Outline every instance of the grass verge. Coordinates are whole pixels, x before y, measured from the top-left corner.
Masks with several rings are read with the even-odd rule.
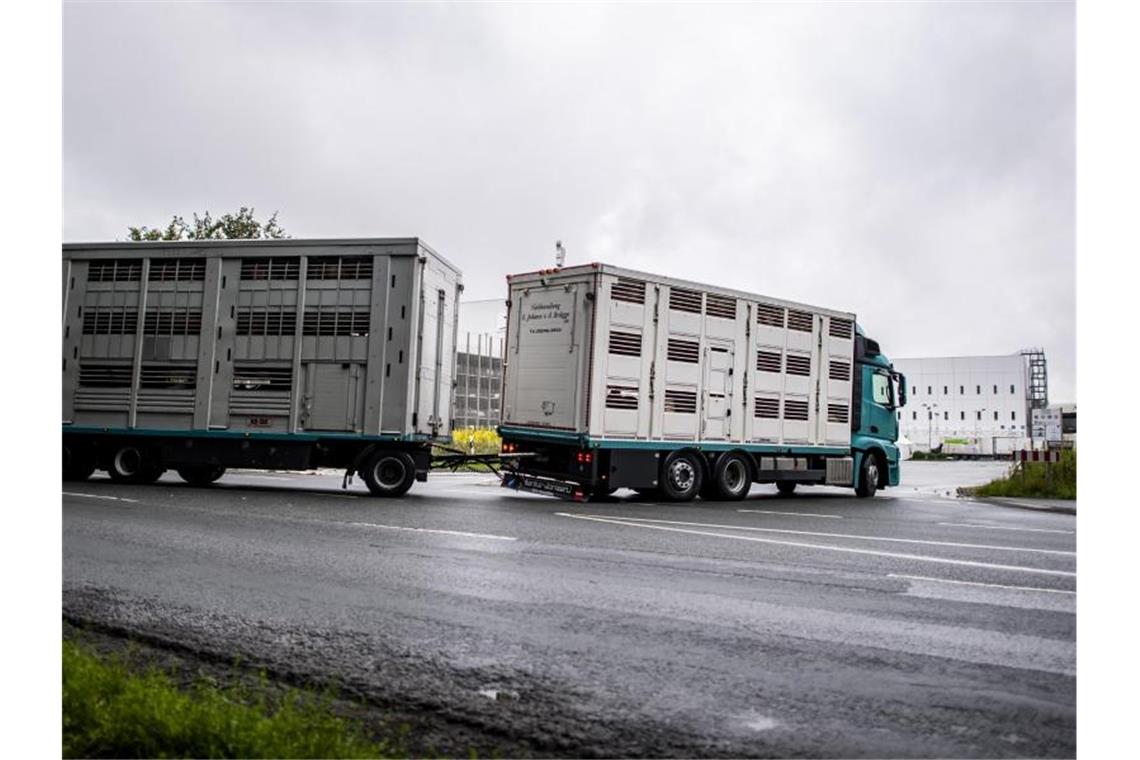
[[[63,649],[63,757],[177,757],[382,758],[403,756],[393,745],[371,738],[360,724],[335,715],[329,711],[329,697],[298,689],[290,689],[281,694],[241,684],[224,688],[205,680],[181,689],[168,674],[152,666],[142,671],[131,667],[126,658],[116,655],[103,656],[75,641],[64,640]]]
[[[1061,450],[1061,461],[1052,465],[1031,462],[1019,463],[1013,467],[1005,477],[994,480],[985,485],[967,490],[969,495],[988,497],[1019,497],[1075,500],[1077,492],[1076,472],[1077,474],[1076,450]]]

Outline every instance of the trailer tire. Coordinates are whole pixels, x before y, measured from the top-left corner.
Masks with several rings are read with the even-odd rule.
[[[878,455],[873,452],[868,452],[864,454],[860,470],[859,483],[855,490],[858,497],[863,498],[873,498],[877,490],[880,475]]]
[[[108,474],[112,480],[119,483],[140,484],[151,484],[158,480],[166,470],[154,463],[142,449],[132,444],[116,448],[107,467]]]
[[[404,452],[381,450],[371,455],[365,462],[360,474],[372,495],[383,497],[398,497],[407,492],[415,482],[415,463],[411,456]]]
[[[95,459],[84,452],[78,451],[75,447],[64,444],[62,454],[62,478],[66,481],[82,481],[88,479],[95,469]]]
[[[703,469],[699,457],[691,451],[673,451],[663,460],[659,477],[661,494],[667,501],[684,502],[690,501],[700,492],[703,480]]]
[[[189,484],[198,487],[205,487],[215,482],[225,473],[226,469],[224,466],[205,465],[192,465],[176,468],[176,471],[180,478]]]
[[[714,465],[711,486],[711,491],[716,499],[730,501],[736,501],[744,499],[749,493],[752,483],[752,475],[749,460],[742,454],[735,452],[728,452],[719,457]]]
[[[778,493],[783,496],[789,496],[793,495],[797,485],[795,481],[777,481],[776,486]]]

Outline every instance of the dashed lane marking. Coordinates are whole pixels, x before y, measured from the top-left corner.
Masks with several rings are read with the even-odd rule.
[[[79,497],[106,500],[122,501],[128,503],[138,503],[138,500],[127,498],[108,495],[92,494],[73,492],[62,492],[63,496]]]
[[[1075,535],[1075,531],[1070,530],[1031,528],[963,523],[938,522],[938,526],[970,528],[1013,531],[1024,532],[1046,533],[1070,535]]]
[[[752,542],[828,551],[933,563],[1065,577],[1076,577],[1076,572],[989,563],[974,561],[906,554],[848,547],[815,544],[707,531],[664,525],[649,524],[602,516],[585,515],[557,512],[556,516],[639,528]]]
[[[711,528],[818,537],[925,545],[1000,551],[1010,551],[1065,556],[1076,556],[1074,551],[964,543],[863,535],[834,533],[720,524],[711,524],[636,517],[625,518],[617,516],[593,515],[597,517],[609,517],[613,519],[623,519],[645,523],[655,523],[703,528]]]
[[[808,513],[789,512],[748,509],[738,509],[737,512],[744,513],[751,513],[777,515],[812,517],[839,519],[844,519],[839,515]]]
[[[345,524],[358,527],[366,527],[378,529],[439,534],[503,541],[516,541],[518,537],[513,537],[489,534],[439,529],[434,529],[356,522],[343,523]]]

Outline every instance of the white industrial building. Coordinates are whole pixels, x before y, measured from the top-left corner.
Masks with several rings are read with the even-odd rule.
[[[454,391],[453,396],[454,428],[498,426],[501,403],[502,356],[505,333],[506,306],[503,298],[461,302],[460,306],[457,336]]]
[[[988,455],[1005,454],[1017,449],[1044,445],[1044,441],[1032,439],[1031,410],[1048,406],[1044,352],[1037,350],[1028,350],[1009,355],[894,359],[894,367],[906,376],[908,400],[906,407],[899,410],[900,432],[916,450],[940,449],[949,453]]]

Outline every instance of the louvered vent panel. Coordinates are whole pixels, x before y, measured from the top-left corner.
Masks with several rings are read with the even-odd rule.
[[[758,396],[755,398],[754,417],[761,419],[777,419],[779,416],[779,398]]]
[[[645,282],[623,278],[619,278],[615,284],[611,287],[611,296],[613,300],[639,304],[643,304],[645,299],[645,290],[646,286]]]
[[[805,332],[812,332],[813,328],[813,316],[811,313],[790,309],[789,308],[787,316],[787,323],[788,329]]]
[[[708,294],[706,300],[705,313],[709,316],[730,319],[735,319],[736,315],[736,300],[732,298],[712,294]]]
[[[234,391],[261,391],[290,392],[292,385],[292,368],[288,366],[267,366],[259,364],[244,362],[236,362],[234,368],[233,387]]]
[[[829,362],[829,377],[831,380],[846,381],[850,380],[850,374],[851,366],[849,362],[831,359]]]
[[[606,408],[614,409],[633,410],[637,410],[639,401],[637,386],[621,385],[607,385],[607,389],[605,403]]]
[[[617,355],[626,356],[637,357],[641,356],[641,335],[637,333],[614,330],[610,332],[609,343],[609,353]]]
[[[206,263],[204,259],[152,259],[148,275],[148,281],[203,281],[205,277]]]
[[[134,335],[137,331],[138,318],[137,309],[133,307],[128,309],[120,308],[88,309],[83,315],[83,334],[96,335]]]
[[[192,364],[144,364],[141,369],[140,378],[140,388],[152,389],[191,390],[196,388],[196,366]]]
[[[192,335],[198,335],[201,330],[202,313],[200,309],[172,309],[170,310],[148,310],[145,315],[144,324],[144,334],[153,336]]]
[[[307,279],[314,280],[329,280],[372,279],[373,257],[314,257],[308,261]]]
[[[758,350],[756,361],[756,370],[764,372],[779,373],[781,370],[781,353],[777,351]]]
[[[848,339],[852,338],[853,324],[851,320],[841,319],[834,317],[830,319],[829,334],[832,337],[844,339]]]
[[[788,353],[786,356],[786,371],[788,375],[805,376],[809,376],[811,372],[811,357],[807,355]]]
[[[271,336],[292,335],[296,334],[296,311],[272,311],[248,309],[244,309],[237,312],[236,319],[236,334],[251,336]]]
[[[701,292],[675,287],[670,290],[669,308],[678,311],[700,314],[702,301]]]
[[[828,422],[846,424],[848,421],[848,406],[845,404],[828,404]]]
[[[785,399],[784,404],[784,419],[795,421],[808,421],[808,402],[804,400]]]
[[[783,328],[785,325],[785,308],[762,303],[757,304],[757,320],[758,324]]]
[[[368,336],[370,328],[370,315],[368,311],[359,310],[355,311],[327,309],[307,309],[304,315],[303,334],[313,336]]]
[[[299,258],[242,258],[240,280],[295,280],[299,278],[300,264]]]
[[[666,389],[664,397],[664,411],[668,413],[674,413],[691,414],[696,412],[696,392],[686,390]]]
[[[667,360],[689,363],[699,363],[699,343],[695,341],[691,341],[673,338],[669,338],[667,345]]]
[[[88,271],[88,282],[141,281],[142,259],[124,259],[122,260],[102,260],[89,262]]]
[[[132,364],[93,364],[81,363],[79,370],[79,386],[90,388],[129,388],[132,380]]]

